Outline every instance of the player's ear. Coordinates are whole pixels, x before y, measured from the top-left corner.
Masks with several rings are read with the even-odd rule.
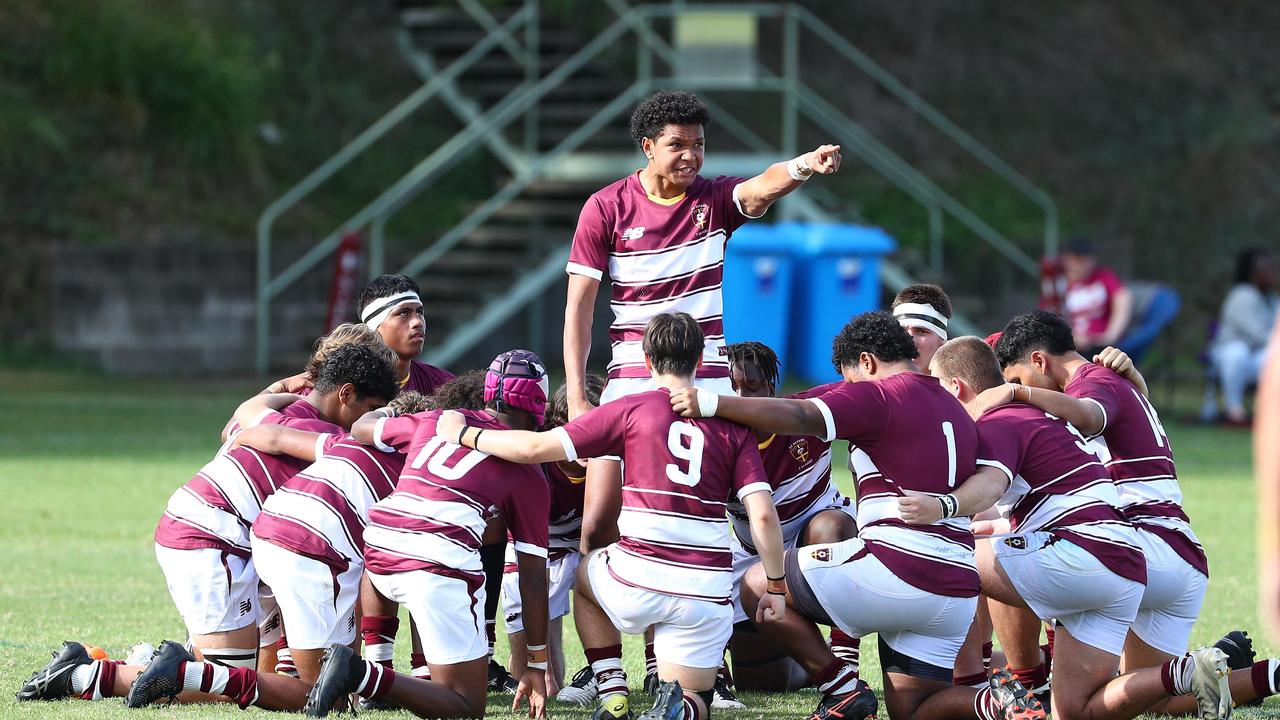
[[[1040,373],[1047,375],[1049,362],[1046,352],[1038,350],[1033,350],[1030,358],[1032,366]]]
[[[354,385],[350,383],[345,383],[338,388],[338,398],[341,404],[345,406],[350,405],[355,401],[357,392]]]
[[[653,154],[654,142],[652,138],[644,137],[641,141],[641,148],[646,157],[653,160]]]
[[[869,352],[863,351],[859,357],[859,364],[863,375],[869,377],[874,375],[877,368],[878,362],[874,355]]]

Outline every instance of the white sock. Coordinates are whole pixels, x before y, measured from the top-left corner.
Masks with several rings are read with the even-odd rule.
[[[366,644],[364,648],[363,659],[373,662],[383,662],[392,660],[394,656],[394,643],[378,643],[376,644]]]
[[[94,662],[78,666],[72,670],[71,686],[74,693],[79,694],[84,693],[94,682],[98,673],[101,663],[100,661],[92,661]]]
[[[835,678],[826,683],[820,685],[819,690],[826,694],[841,694],[850,692],[857,687],[858,679],[858,674],[856,668],[846,663],[840,670]]]
[[[229,668],[215,663],[201,662],[186,662],[183,681],[183,690],[209,693],[214,694],[220,694],[225,690],[229,677]],[[207,668],[211,668],[211,682],[208,688],[203,686],[203,679]]]

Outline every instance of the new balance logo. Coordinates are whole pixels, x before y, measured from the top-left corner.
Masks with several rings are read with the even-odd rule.
[[[639,240],[644,234],[647,227],[641,226],[625,229],[621,235],[621,240]]]
[[[245,615],[251,612],[252,608],[251,602],[247,600],[242,600],[239,605],[239,615]]]

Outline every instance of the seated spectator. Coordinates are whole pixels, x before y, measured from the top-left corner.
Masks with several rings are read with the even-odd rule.
[[[1225,419],[1232,423],[1247,424],[1248,418],[1244,405],[1244,394],[1247,387],[1256,383],[1265,357],[1269,331],[1275,320],[1279,298],[1274,291],[1275,271],[1273,259],[1269,251],[1255,247],[1241,252],[1237,259],[1235,283],[1224,300],[1219,320],[1219,329],[1210,351],[1210,358],[1222,389]]]
[[[1117,344],[1128,326],[1132,310],[1132,297],[1121,280],[1109,269],[1098,264],[1091,241],[1076,238],[1064,248],[1061,258],[1066,285],[1063,301],[1063,309],[1072,326],[1076,346],[1085,357],[1090,357],[1104,347]]]

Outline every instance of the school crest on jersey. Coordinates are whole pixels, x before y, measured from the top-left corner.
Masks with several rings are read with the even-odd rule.
[[[1019,550],[1026,550],[1026,542],[1025,538],[1018,536],[1005,538],[1004,542],[1008,547]]]
[[[829,548],[819,548],[812,551],[812,558],[820,562],[829,562],[831,559],[831,552]]]
[[[788,448],[791,455],[796,461],[802,464],[807,464],[810,460],[810,453],[807,439],[800,438],[793,441]]]
[[[698,203],[693,206],[691,210],[691,218],[698,230],[706,230],[709,217],[709,205],[704,203]]]

